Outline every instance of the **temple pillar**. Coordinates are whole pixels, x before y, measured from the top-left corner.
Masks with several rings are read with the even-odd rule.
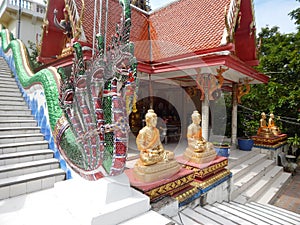
[[[236,83],[234,83],[232,87],[232,122],[231,131],[232,135],[231,136],[231,145],[234,147],[238,146],[237,145],[237,106],[238,108],[237,96],[238,84]]]
[[[204,99],[202,102],[202,113],[201,111],[202,117],[202,135],[205,140],[208,140],[209,136],[209,101],[208,96],[206,93]]]
[[[187,111],[188,104],[187,101],[187,97],[184,95],[186,95],[184,91],[182,91],[182,97],[181,95],[182,99],[182,108],[181,106],[182,111],[180,117],[181,115],[181,130],[182,138],[183,136],[184,140],[186,140],[187,128],[186,124],[188,124],[187,117],[188,112]]]

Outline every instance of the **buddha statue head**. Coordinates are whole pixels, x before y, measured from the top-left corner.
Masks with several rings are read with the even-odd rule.
[[[201,114],[197,111],[195,110],[192,114],[191,118],[192,118],[193,123],[198,125],[199,123],[200,125],[201,119]]]
[[[153,109],[149,109],[145,116],[146,124],[147,127],[156,127],[157,123],[157,115],[154,111]]]

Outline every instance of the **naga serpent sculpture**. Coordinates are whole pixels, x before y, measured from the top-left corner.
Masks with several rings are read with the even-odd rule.
[[[126,0],[119,0],[123,10],[120,24],[117,25],[116,33],[113,37],[110,45],[105,49],[103,36],[98,36],[98,52],[89,62],[84,63],[82,49],[79,43],[73,44],[74,56],[74,61],[71,74],[65,74],[63,67],[57,70],[52,67],[42,70],[35,74],[32,73],[28,65],[28,57],[24,45],[18,40],[14,40],[6,29],[1,31],[2,45],[2,54],[9,62],[13,57],[13,63],[8,63],[11,67],[15,67],[17,78],[25,91],[25,96],[29,89],[38,84],[43,87],[47,107],[51,133],[57,148],[70,167],[84,178],[88,180],[97,180],[104,176],[112,176],[120,174],[124,171],[127,154],[128,140],[128,116],[136,98],[137,86],[136,68],[137,64],[133,55],[134,47],[129,41],[131,21],[130,1]]]

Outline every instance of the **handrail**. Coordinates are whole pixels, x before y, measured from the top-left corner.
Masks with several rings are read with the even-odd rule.
[[[45,13],[46,9],[44,5],[33,1],[27,0],[21,0],[21,9],[26,10],[27,10],[38,13],[43,14]],[[7,0],[7,5],[19,7],[19,4],[20,0]]]

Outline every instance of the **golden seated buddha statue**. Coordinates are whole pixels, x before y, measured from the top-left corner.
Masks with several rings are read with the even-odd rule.
[[[215,151],[212,143],[206,141],[202,136],[202,129],[200,125],[201,120],[201,116],[199,112],[198,111],[194,111],[191,117],[193,122],[189,125],[187,133],[188,146],[185,151],[183,155],[184,159],[196,163],[207,163],[215,159],[216,155],[216,151]]]
[[[281,133],[280,129],[275,124],[274,118],[274,114],[272,112],[270,115],[268,126],[269,130],[276,136],[280,135]]]
[[[178,162],[174,158],[174,153],[170,151],[165,150],[160,140],[160,135],[159,131],[156,127],[157,123],[157,116],[153,109],[149,109],[145,117],[146,122],[146,126],[141,129],[136,139],[137,148],[140,152],[140,157],[134,167],[134,174],[135,178],[141,181],[146,182],[151,182],[165,178],[169,177],[176,173],[180,170],[180,166]]]
[[[274,136],[272,132],[270,130],[266,123],[266,114],[263,112],[261,113],[260,126],[257,132],[257,135],[260,136],[267,138],[273,137]]]

